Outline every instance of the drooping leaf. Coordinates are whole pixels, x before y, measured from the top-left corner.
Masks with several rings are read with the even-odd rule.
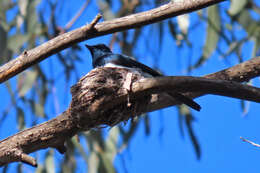
[[[260,36],[254,40],[256,41],[255,42],[252,53],[252,58],[258,56],[260,56]]]
[[[75,153],[76,149],[75,151],[75,146],[73,142],[71,141],[74,139],[70,139],[66,141],[66,144],[67,150],[64,156],[64,158],[60,166],[61,167],[61,171],[59,172],[66,173],[74,173],[76,169],[77,165]],[[76,137],[73,138],[76,140]]]
[[[151,132],[151,127],[150,118],[146,113],[143,117],[144,121],[145,131],[145,135],[148,136],[149,136]]]
[[[119,127],[116,126],[112,128],[109,132],[109,134],[106,140],[105,141],[105,145],[106,157],[112,161],[112,163],[117,153],[117,148],[119,137]]]
[[[55,173],[55,167],[54,156],[54,152],[51,148],[46,154],[45,159],[45,169],[46,173]]]
[[[110,159],[112,158],[108,158],[105,152],[100,152],[98,153],[101,163],[100,161],[98,172],[111,173],[116,173],[115,167],[113,165],[113,160]]]
[[[45,117],[44,107],[45,106],[38,103],[34,102],[34,106],[35,114],[41,117]]]
[[[132,121],[130,125],[130,128],[128,130],[124,130],[121,126],[120,129],[120,134],[122,135],[123,141],[122,145],[120,146],[120,150],[121,150],[126,147],[136,132],[138,128],[138,126],[140,123],[140,121],[136,122],[138,121]]]
[[[21,28],[21,27],[24,23],[24,19],[25,19],[24,17],[26,16],[28,11],[27,12],[27,8],[29,1],[22,0],[18,0],[18,4],[20,15],[17,16],[17,27],[20,28]]]
[[[241,12],[237,18],[238,23],[246,30],[247,34],[251,37],[258,37],[259,39],[260,28],[259,21],[254,20],[251,16],[249,12],[249,11],[244,10],[242,11]]]
[[[236,0],[231,0],[230,8],[228,9],[228,13],[232,16],[236,16],[237,14],[241,12],[241,10],[243,10],[248,2],[248,0],[238,0],[240,1]]]
[[[40,164],[38,164],[37,169],[36,167],[35,173],[44,173],[45,171],[44,172],[44,167]]]
[[[159,22],[158,25],[158,31],[159,29],[158,34],[158,41],[159,39],[158,44],[158,53],[162,52],[161,51],[163,38],[164,32],[164,23],[163,22]]]
[[[80,155],[83,157],[86,162],[87,162],[88,158],[88,157],[85,151],[84,150],[83,145],[82,147],[81,143],[78,142],[80,141],[78,141],[76,136],[74,136],[71,140],[76,149],[79,150]]]
[[[100,161],[99,160],[97,153],[94,151],[90,151],[90,155],[88,159],[88,172],[91,173],[97,173],[98,171],[98,166]]]
[[[0,44],[0,64],[2,64],[4,60],[4,57],[3,57],[5,54],[7,46],[7,33],[5,29],[4,28],[0,22],[0,41],[1,39]]]
[[[200,159],[201,155],[201,151],[200,146],[196,137],[194,133],[194,131],[192,127],[192,123],[194,120],[193,116],[190,114],[191,115],[185,116],[186,120],[186,124],[189,136],[193,145],[193,147],[194,147],[197,158],[198,159]]]
[[[23,130],[25,127],[25,118],[24,111],[19,107],[16,108],[17,114],[17,119],[19,130]]]
[[[98,4],[99,8],[102,13],[103,18],[106,20],[110,20],[115,18],[116,17],[114,13],[113,12],[110,7],[111,7],[108,2],[102,0],[98,0]]]
[[[174,21],[169,20],[168,23],[168,25],[170,32],[175,39],[176,37],[177,32],[176,29],[176,24],[172,22]]]
[[[26,71],[20,75],[18,77],[18,93],[20,97],[22,97],[26,95],[28,91],[32,88],[35,83],[37,76],[38,75],[36,71],[26,70],[28,71]]]
[[[18,34],[15,34],[8,38],[8,42],[7,45],[8,49],[15,53],[19,53],[22,46],[27,42],[29,37],[28,36],[27,34],[25,35],[17,33]]]
[[[194,122],[194,118],[190,111],[190,109],[185,105],[181,106],[180,106],[178,110],[179,110],[179,116],[181,117],[185,117],[180,119],[180,120],[184,120],[184,122],[187,128],[188,134],[190,138],[196,154],[198,160],[199,158],[200,160],[201,155],[201,151],[200,146],[192,128],[192,123]],[[184,134],[184,130],[182,125],[180,126],[182,135]],[[182,124],[182,122],[179,123]]]
[[[208,20],[207,31],[206,40],[204,44],[202,55],[193,67],[190,68],[192,69],[197,68],[201,66],[204,62],[206,62],[211,55],[214,51],[216,49],[218,41],[219,41],[219,34],[221,27],[221,23],[219,13],[218,5],[215,5],[208,8]]]
[[[26,17],[26,27],[27,31],[31,37],[32,35],[33,34],[39,33],[40,25],[38,21],[38,17],[36,9],[37,5],[42,1],[40,0],[33,0],[28,1]]]

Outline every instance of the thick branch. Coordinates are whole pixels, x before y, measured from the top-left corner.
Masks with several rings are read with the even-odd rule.
[[[149,104],[157,104],[158,109],[170,106],[166,104],[159,99],[170,100],[171,105],[177,104],[170,99],[167,99],[168,95],[162,94],[167,91],[192,92],[200,91],[203,94],[215,94],[254,101],[260,103],[260,89],[250,86],[228,81],[210,79],[195,77],[178,77],[142,78],[139,73],[128,75],[130,71],[126,69],[98,68],[91,71],[85,76],[75,85],[71,88],[72,100],[69,108],[63,113],[55,118],[44,123],[18,133],[1,141],[0,144],[0,165],[4,165],[12,162],[19,161],[36,166],[36,161],[31,157],[28,154],[38,150],[50,147],[56,148],[59,152],[64,153],[66,150],[64,143],[65,141],[80,131],[107,126],[113,126],[123,121],[126,121],[145,112],[154,111]],[[129,91],[129,75],[131,82]],[[156,93],[163,93],[158,95]]]
[[[256,57],[244,62],[234,66],[230,68],[225,69],[218,72],[207,75],[203,76],[209,79],[224,80],[240,82],[246,82],[260,75],[260,57]],[[156,110],[175,105],[176,103],[171,102],[169,99],[166,99],[159,97],[158,100],[161,104],[162,105],[158,105],[157,102],[152,102],[146,109],[152,111]],[[186,92],[185,95],[192,98],[195,98],[203,95],[205,93],[197,92]]]
[[[97,16],[92,23],[92,24],[84,26],[75,30],[60,35],[33,49],[26,51],[15,59],[5,64],[4,66],[0,67],[0,83],[5,81],[26,69],[35,64],[60,51],[71,46],[76,43],[93,38],[104,35],[125,30],[139,27],[153,23],[172,17],[204,8],[214,4],[216,4],[226,0],[184,0],[186,1],[172,3],[172,1],[169,3],[148,11],[135,14],[120,18],[115,19],[110,21],[106,21],[95,25],[100,18],[100,16]]]
[[[188,89],[190,93],[191,92],[198,92],[198,91],[204,95],[207,94],[219,95],[246,100],[257,102],[260,102],[260,89],[249,85],[245,85],[235,82],[231,81],[221,80],[208,79],[199,77],[179,76],[167,76],[169,77],[153,78],[147,78],[133,84],[133,92],[141,92],[142,94],[149,93],[167,92],[170,91],[187,92]]]

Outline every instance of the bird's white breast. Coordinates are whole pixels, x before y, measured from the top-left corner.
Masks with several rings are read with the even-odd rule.
[[[137,68],[132,68],[119,65],[118,65],[111,63],[107,63],[103,66],[106,67],[119,68],[123,68],[131,70],[133,72],[137,72],[143,74],[141,75],[147,78],[148,77],[153,77],[153,76],[149,74],[144,72]]]

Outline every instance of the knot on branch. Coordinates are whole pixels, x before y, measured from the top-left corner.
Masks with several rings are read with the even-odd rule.
[[[87,130],[91,128],[101,127],[106,125],[113,126],[117,124],[122,121],[126,121],[133,117],[139,113],[139,108],[138,107],[146,105],[150,100],[151,95],[147,95],[141,98],[136,98],[132,96],[130,90],[131,86],[126,87],[126,83],[130,85],[134,82],[142,78],[143,78],[138,72],[134,72],[128,69],[112,68],[105,67],[103,68],[97,68],[92,70],[85,76],[80,79],[76,85],[71,88],[72,100],[70,106],[71,116],[76,117],[78,126],[81,129]]]

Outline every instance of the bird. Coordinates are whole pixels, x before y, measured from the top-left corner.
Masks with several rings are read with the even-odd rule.
[[[148,77],[159,77],[163,76],[162,74],[155,70],[135,60],[131,57],[123,54],[117,54],[113,53],[109,47],[104,44],[90,45],[84,45],[87,47],[90,52],[92,59],[92,64],[93,68],[102,67],[126,68],[128,69],[137,70],[142,73],[144,77],[150,76]],[[201,106],[190,98],[186,96],[185,97],[182,93],[176,92],[170,92],[172,93],[167,93],[176,100],[192,108],[197,111],[200,111],[201,107]]]

